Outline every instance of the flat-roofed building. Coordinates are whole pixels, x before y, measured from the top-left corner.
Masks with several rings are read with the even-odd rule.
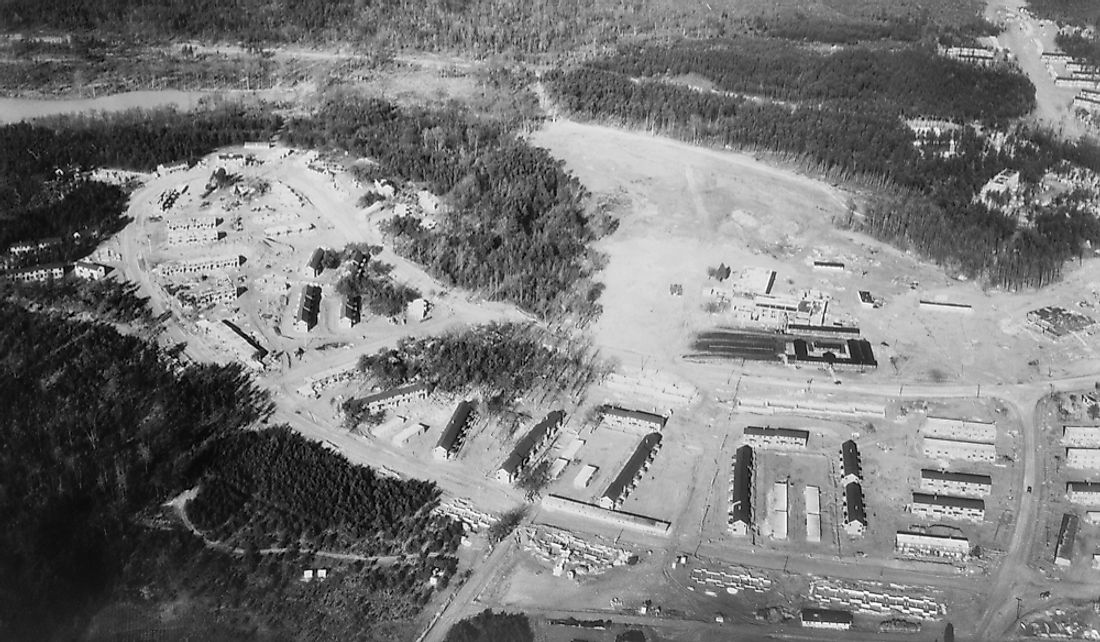
[[[820,496],[820,487],[807,485],[804,489],[805,518],[806,524],[806,541],[809,543],[819,543],[821,539]]]
[[[926,534],[904,531],[897,531],[895,539],[895,550],[898,554],[926,557],[939,557],[960,560],[965,559],[969,554],[971,549],[969,539],[958,537]]]
[[[603,423],[609,427],[630,432],[642,432],[646,434],[653,431],[660,432],[665,425],[667,419],[663,416],[648,412],[626,409],[616,406],[606,405],[601,407],[602,419]]]
[[[803,627],[810,628],[841,630],[847,630],[851,628],[853,621],[853,616],[851,612],[831,609],[809,608],[803,608],[800,613],[800,622]]]
[[[953,472],[930,469],[921,469],[920,489],[926,493],[983,497],[991,494],[992,480],[991,475]]]
[[[1078,517],[1074,514],[1063,514],[1056,545],[1054,560],[1057,565],[1062,566],[1071,566],[1074,557],[1076,545],[1076,539],[1079,523]]]
[[[44,282],[63,278],[65,268],[64,264],[58,263],[51,263],[13,270],[3,274],[3,278],[6,280],[25,283],[30,282]]]
[[[861,484],[853,482],[844,486],[843,527],[848,534],[854,536],[862,536],[868,524],[865,502]]]
[[[997,432],[995,424],[990,422],[981,422],[950,418],[928,416],[921,428],[921,433],[925,436],[953,440],[958,440],[982,443],[995,443]]]
[[[840,461],[841,465],[841,485],[845,486],[849,483],[862,481],[862,476],[861,457],[856,443],[852,440],[847,440],[842,444]]]
[[[1066,447],[1065,462],[1066,466],[1076,469],[1093,469],[1100,468],[1100,448],[1088,448]]]
[[[923,452],[927,458],[949,460],[953,459],[987,463],[993,463],[996,458],[996,449],[994,444],[951,439],[934,438],[925,436],[923,440]]]
[[[473,421],[476,413],[473,404],[467,400],[463,400],[458,405],[442,434],[433,451],[433,456],[438,460],[453,459],[462,448],[469,428]]]
[[[774,427],[768,426],[746,426],[744,430],[744,439],[747,444],[756,448],[795,449],[804,449],[808,443],[809,431],[800,429]]]
[[[754,462],[754,455],[751,446],[746,445],[737,449],[734,459],[729,491],[728,529],[732,535],[743,536],[748,534],[752,527],[752,482]]]
[[[822,365],[835,370],[863,371],[877,368],[877,362],[870,342],[864,339],[796,339],[786,342],[785,354],[789,363],[808,363]]]
[[[618,527],[637,531],[652,535],[667,536],[672,523],[641,515],[604,509],[598,506],[556,495],[550,494],[543,497],[541,505],[548,510],[566,512],[578,516],[603,522]]]
[[[929,494],[915,491],[912,495],[911,512],[916,515],[932,519],[948,519],[980,522],[984,520],[985,514],[985,502],[980,499]]]
[[[661,434],[655,432],[644,436],[618,475],[609,485],[602,496],[597,500],[597,504],[603,508],[611,510],[617,510],[627,498],[656,456],[661,444]]]
[[[79,261],[74,264],[73,268],[73,272],[76,277],[91,280],[99,280],[106,277],[108,268],[104,265],[92,262],[84,261]]]
[[[1100,426],[1070,425],[1064,425],[1063,430],[1062,443],[1067,446],[1090,448],[1100,448]]]
[[[1066,484],[1067,494],[1070,501],[1076,503],[1090,505],[1096,505],[1100,504],[1100,483],[1092,482],[1069,482]]]
[[[519,440],[508,457],[496,472],[495,477],[501,482],[513,483],[538,455],[540,451],[556,437],[565,420],[565,412],[558,410],[550,413]]]
[[[421,399],[426,399],[431,391],[431,386],[427,383],[414,383],[371,394],[362,399],[364,407],[370,412],[377,412],[392,408]]]

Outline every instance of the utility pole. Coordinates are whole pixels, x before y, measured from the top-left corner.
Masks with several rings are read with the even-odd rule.
[[[1015,598],[1017,602],[1017,610],[1016,619],[1019,620],[1021,615],[1022,605],[1022,600],[1019,596],[1015,597]]]

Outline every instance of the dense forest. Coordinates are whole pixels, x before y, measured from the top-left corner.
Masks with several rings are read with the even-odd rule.
[[[536,639],[534,632],[526,615],[519,613],[494,612],[488,609],[472,617],[462,620],[453,626],[447,634],[445,642],[532,642]]]
[[[1100,25],[1100,6],[1093,0],[1026,0],[1031,11],[1041,18],[1048,19],[1060,23],[1082,26],[1095,26]]]
[[[41,28],[126,35],[146,39],[173,37],[253,42],[356,42],[379,48],[461,51],[480,54],[505,53],[518,55],[568,52],[604,47],[635,38],[720,37],[744,30],[755,17],[794,13],[799,10],[828,18],[881,23],[894,18],[952,23],[970,21],[982,6],[968,0],[900,0],[886,4],[877,1],[827,0],[808,6],[801,0],[713,0],[707,3],[673,3],[642,0],[550,0],[533,4],[504,0],[472,0],[457,3],[446,0],[421,0],[413,5],[399,0],[320,0],[308,3],[256,0],[151,3],[138,0],[0,0],[0,15],[6,16],[6,29],[20,30]]]
[[[455,103],[444,109],[401,108],[378,99],[358,100],[344,97],[328,101],[315,115],[288,121],[286,139],[292,144],[308,147],[337,147],[378,161],[363,178],[398,178],[426,185],[434,193],[447,195],[452,211],[434,231],[423,228],[415,217],[395,218],[387,228],[399,253],[424,265],[433,275],[457,285],[481,291],[494,300],[507,300],[543,317],[570,315],[587,318],[599,312],[597,301],[601,288],[591,278],[600,260],[587,246],[613,227],[606,217],[591,219],[585,213],[586,190],[547,151],[532,147],[506,130],[499,121],[479,118]]]
[[[39,629],[73,630],[97,598],[110,587],[138,537],[131,516],[187,487],[220,437],[265,417],[271,406],[266,395],[255,389],[239,367],[179,366],[152,346],[103,326],[31,313],[11,304],[0,301],[0,394],[6,410],[0,414],[0,439],[5,445],[0,459],[0,559],[0,639],[43,639]]]
[[[306,441],[287,428],[278,427],[259,432],[239,432],[219,441],[217,455],[202,475],[199,494],[187,508],[194,524],[212,538],[231,545],[261,548],[299,546],[304,548],[341,551],[349,550],[368,555],[419,554],[455,551],[462,534],[460,527],[450,521],[430,514],[438,498],[438,490],[429,482],[401,481],[379,476],[371,469],[350,465],[345,458],[317,442]]]
[[[1100,66],[1100,38],[1095,37],[1087,37],[1081,33],[1059,33],[1055,38],[1056,43],[1062,51],[1076,58],[1080,58],[1094,65]]]
[[[386,389],[411,381],[428,381],[444,392],[459,392],[474,388],[483,388],[491,408],[509,405],[517,395],[523,394],[539,384],[555,389],[561,388],[559,380],[566,371],[575,379],[579,374],[583,378],[592,372],[593,365],[582,350],[575,348],[552,349],[546,345],[546,337],[534,327],[515,324],[489,324],[434,337],[401,339],[396,348],[384,349],[360,359],[360,368]]]
[[[1019,72],[980,69],[933,58],[917,46],[897,55],[865,52],[833,56],[843,63],[830,71],[810,51],[795,57],[796,44],[765,41],[724,45],[687,43],[661,48],[635,49],[583,67],[545,74],[547,90],[568,111],[582,118],[648,129],[697,143],[767,152],[799,163],[812,172],[869,186],[882,196],[872,198],[863,217],[845,222],[906,249],[912,249],[954,271],[1004,287],[1041,286],[1059,277],[1064,261],[1081,254],[1088,243],[1100,240],[1079,216],[1046,216],[1044,226],[1020,230],[1016,221],[975,202],[974,195],[995,174],[1005,168],[1021,170],[1022,180],[1035,182],[1050,168],[1065,160],[1096,170],[1100,168],[1100,150],[1088,142],[1067,143],[1044,131],[1013,127],[1002,145],[994,145],[970,128],[957,138],[955,157],[922,153],[902,118],[914,115],[998,123],[1031,110],[1034,90]],[[663,78],[689,73],[712,77],[720,90],[702,91],[669,82]],[[905,59],[914,63],[903,84],[889,77]]]

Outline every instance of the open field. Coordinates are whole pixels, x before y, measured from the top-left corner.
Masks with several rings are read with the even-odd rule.
[[[707,277],[707,269],[723,263],[736,271],[751,267],[777,271],[773,293],[794,295],[805,290],[824,291],[830,298],[827,321],[858,326],[874,348],[879,371],[860,377],[875,381],[918,382],[1021,382],[1090,372],[1100,343],[1092,330],[1053,341],[1028,327],[1025,313],[1046,304],[1074,308],[1100,305],[1100,281],[1095,276],[1096,258],[1068,270],[1065,280],[1039,292],[1006,293],[948,279],[941,271],[887,245],[838,229],[833,221],[845,219],[850,196],[827,184],[758,162],[745,154],[704,149],[647,134],[559,120],[547,124],[532,139],[562,158],[591,190],[619,202],[620,229],[598,245],[611,259],[601,275],[607,287],[601,300],[605,311],[593,331],[605,353],[634,368],[644,364],[700,384],[710,378],[680,361],[695,335],[730,323],[726,316],[705,311],[706,291],[722,285]],[[921,308],[919,300],[945,301],[972,305],[971,313],[958,313]],[[812,268],[814,259],[842,262],[844,270],[824,272]],[[857,295],[863,289],[884,303],[879,309],[862,306]],[[671,284],[682,285],[683,296],[669,295]]]

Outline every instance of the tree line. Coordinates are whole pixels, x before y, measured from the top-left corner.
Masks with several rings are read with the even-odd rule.
[[[713,81],[720,90],[810,105],[844,101],[849,106],[861,105],[906,116],[925,116],[999,123],[1027,114],[1035,107],[1034,87],[1021,71],[1008,68],[983,68],[939,56],[933,47],[917,44],[894,48],[848,47],[826,53],[784,40],[769,38],[742,38],[717,41],[694,41],[665,46],[630,46],[616,55],[591,63],[587,66],[642,78],[698,73]]]

